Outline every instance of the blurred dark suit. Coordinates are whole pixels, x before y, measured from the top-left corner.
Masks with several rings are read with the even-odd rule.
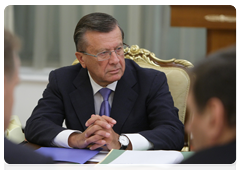
[[[4,158],[6,162],[6,163],[13,164],[49,164],[54,163],[52,159],[48,157],[43,156],[35,152],[29,148],[24,146],[18,145],[13,143],[4,137]]]

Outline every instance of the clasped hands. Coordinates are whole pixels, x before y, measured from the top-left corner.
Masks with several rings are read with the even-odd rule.
[[[86,127],[89,127],[82,133],[72,133],[69,137],[68,142],[70,147],[77,148],[85,148],[88,146],[90,146],[91,151],[100,147],[104,147],[109,150],[114,149],[119,149],[120,147],[120,143],[118,142],[119,134],[115,133],[113,129],[111,128],[118,122],[110,117],[104,115],[102,116],[96,115],[92,115],[90,119],[85,123]]]

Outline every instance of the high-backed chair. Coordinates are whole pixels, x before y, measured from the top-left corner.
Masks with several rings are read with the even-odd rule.
[[[125,53],[125,58],[130,59],[134,61],[140,66],[146,68],[150,68],[158,70],[164,72],[166,75],[169,87],[169,89],[173,98],[174,104],[179,110],[179,118],[182,123],[185,124],[185,120],[187,116],[186,113],[186,105],[187,97],[190,85],[190,80],[188,75],[186,71],[186,69],[193,67],[193,64],[186,60],[181,59],[177,59],[163,60],[156,57],[155,58],[155,54],[151,52],[136,45],[132,45],[130,48],[126,48],[125,50],[126,54]],[[185,141],[183,151],[188,151],[189,149],[189,139],[187,134],[185,134]],[[73,65],[78,63],[78,62],[77,58],[73,63]]]

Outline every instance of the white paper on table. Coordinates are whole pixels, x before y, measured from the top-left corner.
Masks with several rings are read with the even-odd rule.
[[[100,152],[89,160],[91,162],[100,162],[106,157],[109,152],[110,151],[100,151]]]
[[[175,164],[181,162],[184,158],[180,151],[170,151],[156,150],[154,151],[126,151],[110,163],[111,164]]]

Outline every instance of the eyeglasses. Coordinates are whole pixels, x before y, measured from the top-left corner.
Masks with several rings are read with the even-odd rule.
[[[113,51],[104,51],[99,53],[95,55],[89,54],[84,51],[80,51],[78,52],[82,53],[86,55],[89,55],[97,58],[99,60],[97,61],[101,61],[108,60],[110,58]],[[126,51],[125,53],[124,49],[126,48],[130,48],[130,46],[124,43],[122,43],[124,44],[120,46],[115,49],[114,52],[115,52],[117,56],[122,56],[126,54],[128,52]]]

